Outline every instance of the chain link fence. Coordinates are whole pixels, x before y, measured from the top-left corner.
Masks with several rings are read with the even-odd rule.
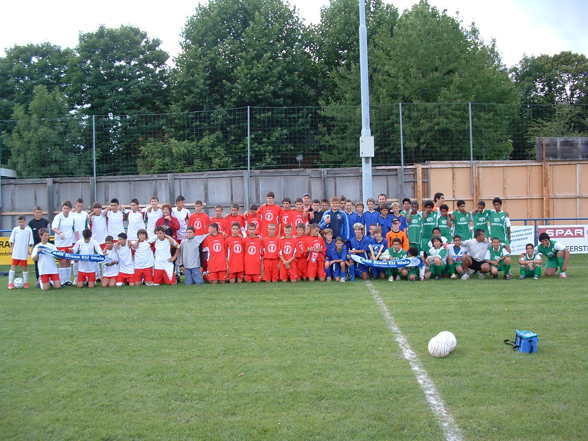
[[[189,172],[215,170],[301,168],[322,168],[358,166],[362,163],[358,153],[361,127],[361,106],[333,106],[320,107],[250,107],[172,114],[137,115],[75,116],[58,119],[45,119],[32,116],[25,121],[0,121],[0,160],[3,167],[15,169],[18,177],[98,176]],[[440,160],[480,160],[535,159],[535,136],[570,136],[588,133],[588,106],[519,106],[477,103],[397,103],[371,107],[372,133],[375,139],[374,165],[403,165]]]

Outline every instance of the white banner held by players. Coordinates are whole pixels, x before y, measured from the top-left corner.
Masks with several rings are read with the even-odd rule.
[[[535,244],[535,226],[512,226],[511,229],[511,243],[510,241],[511,253],[513,255],[520,255],[525,251],[525,247],[527,243]]]
[[[543,225],[537,227],[537,233],[540,234],[546,232],[550,237],[550,239],[555,240],[564,244],[571,254],[588,254],[588,225]]]

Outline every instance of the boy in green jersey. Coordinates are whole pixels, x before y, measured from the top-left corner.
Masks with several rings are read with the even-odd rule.
[[[472,218],[474,226],[474,231],[483,230],[486,237],[489,236],[488,218],[490,214],[490,210],[485,209],[486,205],[484,201],[480,200],[478,203],[477,208],[472,214]]]
[[[410,212],[411,212],[412,202],[410,198],[404,198],[402,201],[402,209],[400,213],[405,217],[407,217]]]
[[[422,215],[419,211],[419,205],[417,201],[412,201],[410,211],[406,217],[407,218],[408,226],[407,231],[409,242],[410,247],[420,248],[421,243],[422,229]]]
[[[452,228],[453,224],[449,215],[449,208],[447,204],[442,204],[439,209],[439,213],[437,221],[437,226],[439,229],[442,237],[446,238],[445,242],[449,242],[452,237]]]
[[[533,277],[533,279],[538,280],[541,275],[541,270],[542,262],[541,255],[535,250],[535,246],[530,243],[525,246],[525,252],[521,255],[519,259],[520,269],[520,279],[523,280],[523,279]]]
[[[424,210],[422,214],[422,224],[421,243],[420,247],[422,251],[429,252],[428,243],[432,237],[433,230],[437,225],[438,211],[433,211],[434,206],[433,202],[429,200],[425,202],[424,206]]]
[[[427,260],[429,267],[424,277],[428,279],[433,276],[435,280],[439,280],[443,275],[446,269],[447,258],[448,254],[447,249],[443,247],[442,240],[438,237],[434,237],[432,240],[433,247],[429,250]]]
[[[546,233],[541,233],[539,236],[539,244],[536,249],[537,252],[543,255],[546,259],[544,270],[545,276],[554,276],[558,268],[560,269],[560,278],[568,278],[566,273],[570,254],[563,244],[554,240],[551,240],[549,235]]]
[[[402,248],[402,244],[400,238],[395,238],[392,242],[392,247],[388,248],[382,255],[381,259],[383,260],[392,261],[396,260],[405,259],[407,255],[406,251]],[[400,280],[401,276],[406,278],[408,275],[408,271],[405,267],[403,268],[390,268],[385,270],[387,278],[388,276],[388,281],[392,282],[396,280]]]
[[[451,215],[454,227],[454,234],[460,236],[464,240],[468,240],[473,237],[472,233],[473,219],[471,213],[467,212],[465,208],[465,200],[457,200],[457,210],[453,211],[452,215]]]
[[[425,269],[424,265],[420,267],[418,266],[409,266],[407,272],[408,276],[408,280],[413,281],[420,280],[424,280],[424,269]],[[407,253],[407,258],[415,258],[419,257],[419,252],[418,247],[411,246]]]
[[[488,222],[490,227],[490,233],[493,238],[497,237],[506,248],[510,254],[510,230],[511,224],[507,213],[502,210],[502,200],[498,197],[494,197],[493,202],[494,210],[491,210],[488,218]]]
[[[511,271],[511,262],[509,254],[499,238],[494,237],[489,248],[488,247],[487,261],[490,265],[490,271],[494,279],[498,278],[498,274],[500,271],[504,272],[504,279],[509,280],[512,278]]]

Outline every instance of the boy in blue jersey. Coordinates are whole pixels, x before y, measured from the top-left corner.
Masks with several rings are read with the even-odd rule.
[[[369,198],[367,201],[367,205],[368,209],[364,213],[364,220],[367,233],[370,234],[370,225],[378,225],[378,218],[380,214],[375,208],[376,204],[374,198]]]
[[[369,238],[364,235],[364,225],[358,222],[353,225],[354,237],[349,242],[348,254],[354,254],[364,258],[368,258],[366,251],[368,250]],[[368,267],[362,264],[355,263],[350,257],[348,263],[349,265],[350,279],[355,281],[355,277],[358,276],[367,281],[368,275]]]
[[[346,200],[344,207],[344,213],[347,219],[347,225],[348,227],[347,231],[347,235],[343,238],[348,242],[354,235],[353,226],[355,222],[355,215],[353,202],[350,200]]]
[[[335,281],[344,282],[346,281],[347,253],[347,248],[345,245],[345,239],[338,237],[334,242],[334,246],[328,249],[327,252],[325,264],[325,270],[327,278],[327,281],[334,279]]]
[[[453,238],[453,243],[447,246],[448,253],[447,262],[447,266],[451,279],[456,279],[464,274],[464,269],[462,264],[463,258],[465,255],[465,250],[462,246],[462,239],[460,235],[455,235]]]
[[[355,205],[355,210],[353,214],[350,219],[350,226],[352,230],[355,225],[357,223],[359,223],[363,225],[365,230],[364,208],[364,204],[361,202],[357,202]],[[353,237],[353,233],[351,236]]]
[[[382,236],[385,237],[388,232],[391,229],[393,217],[389,215],[389,211],[388,207],[384,205],[380,207],[380,214],[377,220],[382,232]]]
[[[386,240],[382,236],[382,232],[380,227],[376,227],[374,233],[374,237],[370,238],[368,245],[369,258],[373,260],[380,260],[382,253],[388,248]],[[371,272],[374,278],[385,278],[385,269],[372,267]]]
[[[333,232],[331,229],[327,228],[327,229],[322,230],[322,235],[324,240],[325,246],[325,255],[327,255],[330,249],[334,247],[335,243],[333,239]]]

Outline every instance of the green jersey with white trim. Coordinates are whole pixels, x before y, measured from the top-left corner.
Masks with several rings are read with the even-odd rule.
[[[448,225],[450,220],[448,216],[445,216],[439,215],[437,221],[437,226],[440,230],[441,234],[441,236],[446,238],[449,242],[451,240],[452,236],[451,232],[452,228]]]
[[[481,212],[477,211],[473,212],[472,217],[474,225],[474,236],[476,230],[481,229],[485,232],[487,238],[489,235],[488,219],[491,211],[486,209]]]
[[[428,215],[422,214],[422,237],[421,242],[427,241],[427,242],[431,239],[433,230],[437,226],[438,212],[433,211]]]
[[[490,213],[488,220],[490,227],[490,233],[492,238],[496,237],[503,243],[509,243],[507,235],[507,231],[510,226],[510,221],[506,213],[503,211],[498,212],[493,209]]]
[[[492,261],[496,261],[500,262],[504,257],[508,255],[508,253],[504,247],[504,246],[500,245],[498,249],[496,249],[492,246],[489,247],[488,251],[489,255],[489,259],[488,260]]]
[[[540,243],[536,248],[536,252],[541,254],[550,259],[556,259],[558,251],[562,251],[566,248],[562,244],[554,240],[550,240],[549,246],[547,247]]]
[[[389,248],[388,249],[388,253],[391,259],[394,260],[403,259],[407,257],[407,254],[405,250],[401,248],[398,251],[391,247]]]
[[[462,212],[458,210],[453,212],[454,220],[454,235],[459,235],[463,241],[470,239],[473,237],[470,224],[474,221],[470,212]]]
[[[409,243],[419,244],[421,240],[422,230],[422,216],[420,212],[413,215],[409,215],[408,219],[408,229],[407,227],[408,233]]]

